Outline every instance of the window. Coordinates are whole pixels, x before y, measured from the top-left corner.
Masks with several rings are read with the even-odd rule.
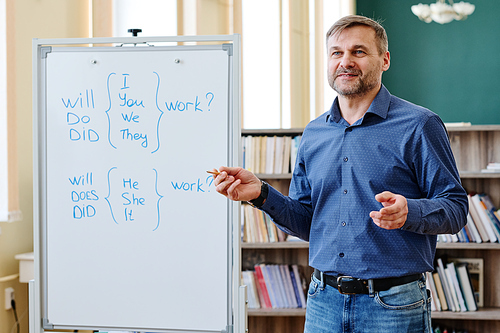
[[[0,29],[0,222],[13,222],[21,219],[21,214],[19,208],[17,167],[16,142],[15,110],[9,110],[8,106],[9,98],[7,83],[8,71],[11,71],[13,66],[7,66],[8,53],[7,52],[7,36],[9,30],[7,26],[7,5],[5,0],[0,0],[0,23],[2,26]]]
[[[243,128],[285,128],[306,126],[307,122],[329,109],[336,95],[327,82],[325,48],[325,35],[332,24],[341,17],[355,12],[353,0],[311,0],[307,2],[287,0],[241,0],[242,22],[242,88]]]
[[[3,25],[0,29],[0,221],[8,221],[8,160],[8,151],[7,147],[8,143],[7,108],[7,75],[6,71],[7,67],[6,62],[6,5],[5,0],[0,0],[0,23]]]
[[[133,0],[114,0],[113,5],[113,35],[116,37],[128,37],[132,36],[127,29],[142,29],[142,33],[137,36],[173,36],[177,35],[177,0],[143,0],[139,1]]]
[[[333,1],[323,0],[323,8],[322,27],[321,36],[323,37],[322,41],[323,45],[322,44],[323,64],[322,62],[323,73],[326,73],[327,68],[326,51],[326,34],[334,22],[335,22],[342,17],[354,13],[354,7],[351,0],[347,0]],[[324,98],[322,108],[325,111],[331,107],[333,101],[337,94],[329,85],[328,80],[326,75],[323,75],[323,86]]]
[[[325,35],[330,26],[341,17],[355,12],[353,0],[312,0],[304,1],[282,0],[232,0],[228,2],[207,2],[167,0],[159,2],[155,0],[145,0],[140,2],[132,0],[113,0],[113,36],[130,36],[127,30],[131,28],[139,28],[144,31],[138,36],[171,36],[179,34],[229,34],[235,31],[242,34],[242,92],[243,128],[280,128],[303,127],[311,120],[329,109],[336,93],[329,87],[326,74]]]
[[[282,128],[281,116],[282,112],[281,99],[281,74],[282,68],[281,37],[282,33],[280,21],[281,11],[280,1],[258,0],[242,0],[242,90],[243,128]]]

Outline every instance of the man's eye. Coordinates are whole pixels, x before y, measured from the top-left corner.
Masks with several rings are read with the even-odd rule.
[[[366,53],[365,52],[361,50],[358,50],[354,51],[354,54],[358,55],[362,55]]]
[[[332,52],[331,56],[334,57],[336,57],[341,56],[341,52],[339,51],[336,51]]]

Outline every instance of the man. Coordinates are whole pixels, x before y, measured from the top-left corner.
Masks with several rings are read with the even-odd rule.
[[[330,110],[308,124],[303,133],[288,197],[284,196],[248,171],[240,168],[221,167],[215,181],[217,191],[233,200],[248,201],[269,214],[280,228],[309,242],[309,261],[314,270],[308,296],[305,329],[306,333],[359,332],[382,333],[431,332],[430,315],[430,298],[425,288],[425,271],[432,271],[437,233],[457,233],[465,224],[468,211],[467,196],[461,184],[444,125],[438,116],[432,112],[391,95],[381,82],[382,74],[391,65],[385,29],[373,20],[360,16],[347,16],[335,23],[327,34],[328,75],[329,83],[338,94]]]

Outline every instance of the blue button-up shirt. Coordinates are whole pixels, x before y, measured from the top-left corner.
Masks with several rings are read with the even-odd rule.
[[[261,208],[270,215],[277,225],[287,232],[309,241],[309,261],[311,266],[329,274],[348,275],[364,279],[400,276],[431,271],[433,266],[437,234],[458,232],[465,224],[468,211],[467,195],[461,183],[444,124],[435,113],[391,95],[383,85],[363,118],[351,125],[342,118],[336,99],[329,111],[309,123],[303,132],[288,198],[271,187],[267,199]],[[383,206],[375,200],[375,195],[384,191],[388,191],[405,196],[408,203],[408,216],[402,229],[388,230],[378,227],[369,216],[370,211],[379,211]]]

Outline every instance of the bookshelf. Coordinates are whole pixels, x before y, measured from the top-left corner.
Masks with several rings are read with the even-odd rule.
[[[249,243],[241,242],[241,259],[242,265],[241,270],[252,270],[254,265],[262,263],[277,264],[297,264],[306,268],[304,275],[308,277],[312,274],[312,270],[308,265],[308,242],[302,242]],[[248,309],[248,326],[249,332],[255,332],[264,333],[268,332],[279,333],[296,333],[303,332],[305,317],[305,309],[282,309]],[[288,194],[288,189],[291,177],[291,173],[272,173],[272,174],[256,172],[257,176],[264,180],[284,194]],[[274,129],[270,130],[242,130],[242,136],[251,136],[255,137],[262,136],[289,136],[293,137],[302,134],[303,129]]]
[[[448,328],[448,331],[457,330],[466,330],[470,333],[483,332],[500,332],[500,243],[438,243],[436,257],[461,258],[482,258],[484,262],[484,306],[473,312],[455,312],[445,311],[432,313],[433,324]],[[485,173],[480,171],[490,162],[500,161],[500,125],[474,125],[470,126],[449,127],[448,129],[451,145],[464,187],[468,193],[488,193],[497,209],[500,205],[500,173]]]
[[[500,243],[438,243],[436,257],[459,258],[484,258],[484,307],[474,312],[457,312],[445,311],[432,313],[433,324],[449,330],[466,330],[470,333],[477,333],[500,332]],[[480,171],[490,162],[500,162],[500,125],[472,125],[474,126],[448,127],[450,142],[460,173],[463,185],[468,192],[488,193],[496,207],[500,208],[500,173],[484,173]],[[242,270],[251,269],[257,263],[295,264],[308,267],[308,243],[302,242],[258,243],[245,243],[241,242]],[[249,309],[249,332],[270,333],[295,333],[303,332],[303,327],[305,320],[305,309]],[[258,177],[265,180],[284,194],[287,194],[291,174],[264,174],[258,173]],[[298,135],[302,134],[302,129],[282,129],[280,130],[243,130],[242,135],[263,136]],[[312,268],[305,275],[310,276]]]

